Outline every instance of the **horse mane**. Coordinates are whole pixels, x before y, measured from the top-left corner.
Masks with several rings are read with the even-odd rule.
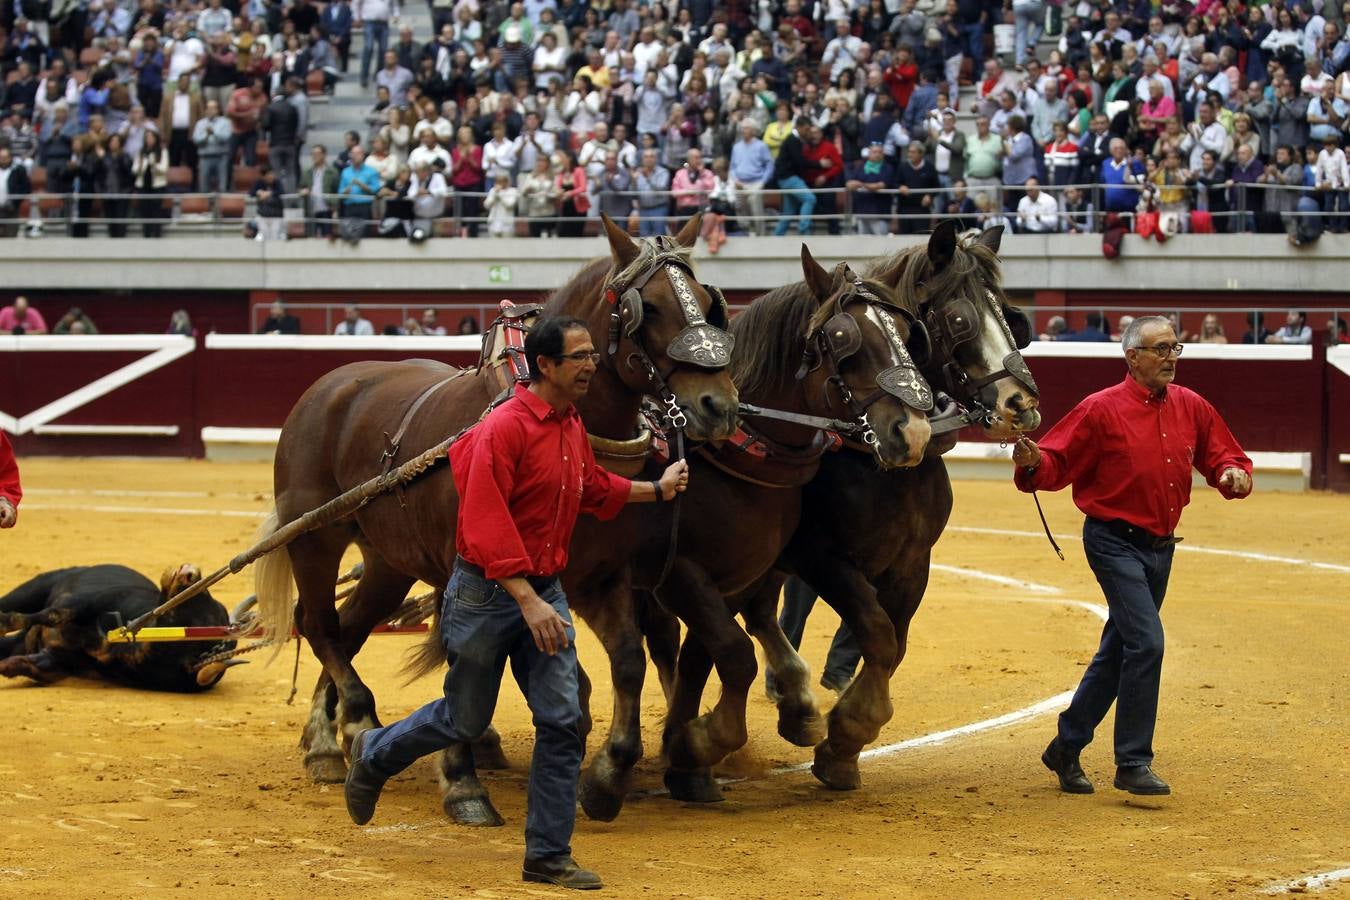
[[[608,256],[596,258],[584,264],[565,285],[548,294],[544,300],[546,315],[556,315],[578,296],[589,302],[598,299],[601,286],[607,281],[627,283],[646,270],[659,255],[673,252],[692,269],[692,248],[684,247],[667,235],[638,240],[639,253],[634,261],[617,272],[611,275],[612,261]]]
[[[745,396],[766,396],[783,390],[794,378],[805,350],[804,343],[807,337],[825,324],[838,311],[834,303],[820,304],[804,280],[775,289],[759,297],[730,321],[729,329],[737,341],[728,370],[739,392]],[[898,305],[893,289],[876,279],[864,278],[862,282],[866,289],[884,302]],[[833,273],[831,291],[836,294],[842,286],[842,266]]]
[[[926,245],[917,245],[895,252],[868,267],[868,276],[890,282],[893,278],[896,284],[895,293],[900,301],[917,313],[917,307],[928,297],[962,294],[973,300],[982,299],[984,290],[993,290],[1001,303],[1007,303],[1003,293],[1000,261],[996,253],[973,238],[957,241],[952,261],[940,272],[933,274],[933,262],[928,255]],[[972,280],[980,284],[978,296],[970,297]]]

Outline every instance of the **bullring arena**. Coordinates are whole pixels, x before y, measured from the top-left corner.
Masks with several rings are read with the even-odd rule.
[[[1082,519],[1066,491],[1039,497],[1067,560],[1049,548],[1031,499],[1011,486],[1006,451],[969,430],[949,459],[956,500],[902,664],[890,682],[895,714],[863,756],[859,791],[830,792],[809,773],[812,752],[783,742],[760,676],[749,695],[749,745],[718,767],[726,801],[693,805],[666,797],[659,754],[665,700],[651,668],[642,700],[644,757],[624,811],[608,824],[578,815],[575,849],[616,897],[1166,896],[1201,897],[1347,891],[1350,880],[1350,672],[1347,661],[1350,496],[1343,492],[1350,469],[1350,356],[1322,347],[1207,347],[1189,345],[1178,378],[1213,400],[1256,461],[1256,493],[1237,504],[1198,486],[1184,517],[1165,612],[1168,642],[1158,733],[1158,765],[1174,786],[1171,797],[1142,798],[1111,790],[1110,718],[1082,758],[1096,795],[1062,795],[1038,757],[1095,646],[1106,608],[1077,538]],[[25,488],[18,527],[0,534],[4,590],[60,566],[116,562],[150,575],[187,561],[209,572],[249,546],[273,502],[271,454],[282,419],[308,383],[352,360],[428,357],[463,365],[476,359],[477,338],[322,338],[346,297],[366,297],[366,311],[397,323],[408,307],[489,313],[495,295],[532,299],[605,250],[604,243],[504,241],[490,266],[515,268],[510,291],[486,285],[488,263],[455,245],[442,260],[362,256],[378,251],[262,245],[241,262],[205,243],[187,287],[174,290],[189,261],[164,253],[140,268],[38,244],[46,264],[24,275],[37,302],[71,302],[126,327],[85,338],[1,337],[0,424],[14,434]],[[517,688],[507,682],[495,718],[511,768],[482,776],[507,824],[501,829],[454,826],[442,814],[434,769],[426,759],[389,783],[371,825],[352,825],[339,786],[312,784],[296,744],[319,665],[306,647],[287,644],[272,661],[264,649],[201,695],[157,694],[74,677],[41,688],[18,678],[0,683],[9,739],[0,761],[0,881],[7,896],[559,896],[559,890],[518,882],[532,723]],[[1040,332],[1054,310],[1078,326],[1090,309],[1166,311],[1151,282],[1184,281],[1165,302],[1193,318],[1213,307],[1236,329],[1249,306],[1276,315],[1294,301],[1258,279],[1275,273],[1284,250],[1255,238],[1227,271],[1241,297],[1214,293],[1195,270],[1211,245],[1181,240],[1119,265],[1116,284],[1082,289],[1084,273],[1102,270],[1071,242],[1034,238],[1004,242],[1005,284]],[[1048,425],[1088,392],[1120,379],[1120,346],[1033,344],[1027,352]],[[714,264],[699,257],[699,280],[725,286],[734,306],[798,276],[796,240],[727,248]],[[418,635],[373,636],[356,662],[388,724],[438,694],[439,674],[407,685],[402,664]],[[610,726],[612,697],[604,650],[582,624],[578,652],[594,683],[592,751]],[[181,338],[138,323],[184,295],[199,304],[203,333]],[[305,314],[306,336],[253,336],[268,305],[281,295]],[[897,240],[811,240],[822,264],[892,252]],[[801,648],[816,681],[838,619],[821,603]],[[127,297],[73,286],[99,265],[110,266],[143,301],[133,314]],[[446,271],[447,290],[404,293],[384,278],[391,261],[407,274]],[[228,609],[253,592],[246,572],[212,588]],[[1307,305],[1335,312],[1335,280],[1320,274]],[[309,295],[286,284],[303,267],[320,283]],[[0,259],[0,273],[18,279],[19,266]],[[823,711],[835,698],[814,687]],[[228,278],[252,285],[228,294]]]

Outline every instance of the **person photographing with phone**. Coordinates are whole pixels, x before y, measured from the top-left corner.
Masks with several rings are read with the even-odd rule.
[[[683,460],[669,465],[659,480],[631,482],[597,466],[574,402],[586,394],[600,357],[583,321],[556,316],[536,323],[524,342],[531,379],[450,447],[451,468],[460,497],[455,538],[457,557],[445,592],[440,634],[451,667],[445,681],[445,695],[390,726],[362,731],[353,742],[345,795],[350,818],[362,825],[371,820],[384,783],[423,756],[482,735],[491,721],[507,659],[534,717],[536,739],[528,787],[523,880],[583,889],[601,888],[601,879],[572,860],[570,842],[575,822],[576,789],[583,753],[574,628],[559,580],[578,514],[612,519],[627,502],[670,501],[688,485],[688,466]]]
[[[1177,537],[1173,534],[1190,496],[1192,466],[1227,499],[1245,498],[1252,490],[1252,464],[1214,408],[1194,391],[1173,384],[1182,347],[1166,317],[1146,316],[1133,319],[1121,338],[1129,374],[1122,383],[1086,397],[1045,435],[1039,445],[1025,436],[1014,445],[1015,484],[1023,492],[1054,491],[1072,484],[1074,503],[1086,514],[1082,539],[1087,559],[1106,597],[1109,614],[1098,649],[1067,708],[1059,717],[1058,732],[1041,757],[1066,793],[1089,794],[1095,790],[1078,761],[1113,702],[1117,705],[1115,724],[1116,788],[1140,795],[1167,795],[1171,788],[1151,769],[1164,642],[1159,610],[1165,596]]]

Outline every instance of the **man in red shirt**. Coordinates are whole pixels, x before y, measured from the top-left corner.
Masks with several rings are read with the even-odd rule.
[[[1121,337],[1130,375],[1120,384],[1086,397],[1044,436],[1039,446],[1025,437],[1014,447],[1015,482],[1020,491],[1057,490],[1072,484],[1075,503],[1086,515],[1082,539],[1087,559],[1108,601],[1109,615],[1099,647],[1068,707],[1059,717],[1058,732],[1041,759],[1058,777],[1062,791],[1087,794],[1095,790],[1080,766],[1078,757],[1115,701],[1115,787],[1138,795],[1170,794],[1170,787],[1151,770],[1164,640],[1159,610],[1166,591],[1175,543],[1173,532],[1190,495],[1192,466],[1227,499],[1245,498],[1252,490],[1251,463],[1213,407],[1196,393],[1172,384],[1182,347],[1165,317],[1136,317]]]
[[[919,69],[913,58],[911,48],[906,44],[898,48],[894,65],[884,73],[884,81],[896,105],[897,118],[902,118],[919,79]]]
[[[345,792],[349,814],[358,825],[370,821],[384,783],[423,756],[482,735],[490,723],[507,659],[531,709],[537,734],[528,787],[524,880],[585,889],[602,887],[598,876],[577,866],[569,848],[575,821],[576,786],[583,754],[575,635],[557,575],[566,567],[567,550],[578,513],[612,519],[626,502],[669,501],[687,485],[687,463],[669,465],[659,482],[630,482],[597,466],[574,402],[587,392],[599,358],[584,322],[559,316],[536,323],[524,344],[533,379],[452,446],[449,457],[460,498],[456,536],[457,559],[446,590],[440,624],[442,641],[452,665],[445,681],[445,695],[391,726],[363,731],[355,738]]]
[[[22,497],[22,491],[17,463],[11,446],[4,432],[0,430],[0,529],[11,528],[17,523],[17,509]]]
[[[805,179],[813,189],[819,190],[843,186],[843,176],[844,167],[841,153],[833,142],[825,140],[823,131],[819,125],[812,123],[804,136],[803,157],[805,164]],[[816,215],[832,217],[827,220],[827,230],[832,234],[839,234],[839,221],[834,216],[837,209],[837,194],[832,192],[816,193],[817,201]]]

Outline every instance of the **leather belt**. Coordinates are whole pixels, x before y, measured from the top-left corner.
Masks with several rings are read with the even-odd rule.
[[[1143,528],[1121,519],[1111,520],[1102,520],[1093,518],[1093,520],[1104,527],[1113,534],[1131,544],[1144,549],[1161,549],[1174,545],[1183,539],[1173,535],[1157,536]]]
[[[497,581],[486,577],[483,567],[469,561],[463,557],[457,555],[455,562],[455,567],[462,571],[487,581]],[[557,580],[557,576],[549,576],[529,575],[524,576],[526,580],[537,592],[551,587]]]

